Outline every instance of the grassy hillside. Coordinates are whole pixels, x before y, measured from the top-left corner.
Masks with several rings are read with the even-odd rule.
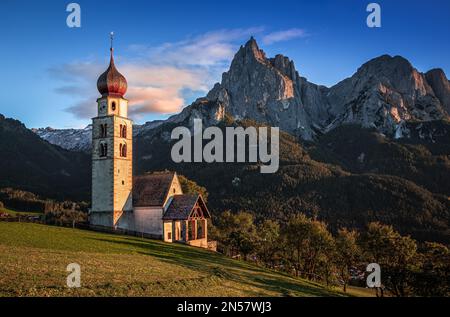
[[[4,213],[14,217],[19,216],[41,216],[42,214],[43,213],[35,212],[23,212],[10,209],[6,208],[0,208],[0,213]]]
[[[132,237],[118,236],[85,231],[31,224],[0,222],[0,296],[342,296],[340,292],[335,292],[320,285],[257,267],[245,262],[235,260],[204,250]],[[66,268],[69,263],[77,263],[81,265],[82,275],[82,289],[68,289],[65,284],[67,275]]]

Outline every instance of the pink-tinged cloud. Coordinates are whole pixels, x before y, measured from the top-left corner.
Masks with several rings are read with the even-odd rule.
[[[208,91],[208,86],[204,84],[207,74],[198,71],[167,66],[145,66],[126,63],[122,65],[117,63],[118,68],[128,80],[128,90],[125,97],[130,100],[130,113],[131,117],[137,119],[141,116],[148,113],[171,114],[181,111],[186,102],[182,95],[184,90],[199,91],[205,93]],[[96,110],[96,100],[99,96],[96,86],[97,76],[90,72],[81,73],[74,77],[66,76],[66,70],[76,68],[73,64],[66,67],[51,70],[53,74],[58,73],[60,78],[68,78],[64,81],[67,85],[56,88],[57,92],[71,96],[76,100],[83,96],[82,100],[65,109],[70,113],[74,114],[77,118],[84,119],[92,118],[95,114]]]
[[[184,104],[184,100],[178,93],[176,89],[149,87],[133,87],[129,90],[130,108],[130,114],[137,116],[148,113],[172,114],[181,111]]]
[[[130,101],[130,114],[133,116],[142,115],[148,113],[171,114],[181,111],[185,103],[182,92],[186,90],[195,91],[206,93],[209,87],[205,84],[208,74],[201,71],[170,66],[158,66],[153,65],[145,66],[133,64],[125,64],[123,68],[123,74],[128,78],[129,88],[126,96]]]

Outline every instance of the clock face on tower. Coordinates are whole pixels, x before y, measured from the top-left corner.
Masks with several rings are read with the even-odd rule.
[[[104,115],[106,114],[107,106],[107,101],[105,100],[103,100],[99,102],[99,115]]]

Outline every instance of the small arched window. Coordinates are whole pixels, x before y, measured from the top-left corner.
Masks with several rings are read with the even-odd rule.
[[[125,143],[121,148],[121,156],[123,157],[127,157],[127,146]]]
[[[106,157],[107,155],[107,144],[103,143],[101,143],[100,146],[100,157]]]
[[[107,124],[101,124],[101,137],[103,138],[107,137]]]
[[[113,101],[111,104],[111,108],[113,112],[114,111],[116,110],[116,102]]]
[[[122,125],[121,123],[120,128],[120,129],[119,133],[121,138],[126,138],[127,136],[127,127],[126,125]]]

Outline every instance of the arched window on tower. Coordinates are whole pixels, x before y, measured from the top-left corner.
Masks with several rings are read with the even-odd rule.
[[[123,146],[122,144],[121,151],[121,156],[126,158],[127,156],[127,146],[125,143]]]
[[[126,125],[122,125],[121,123],[120,128],[120,132],[119,130],[120,134],[119,132],[121,138],[126,138],[127,136],[127,127]]]
[[[101,124],[100,126],[101,132],[100,130],[101,134],[102,139],[103,138],[107,137],[107,124]]]
[[[106,157],[107,155],[107,144],[105,143],[100,143],[100,157]]]

